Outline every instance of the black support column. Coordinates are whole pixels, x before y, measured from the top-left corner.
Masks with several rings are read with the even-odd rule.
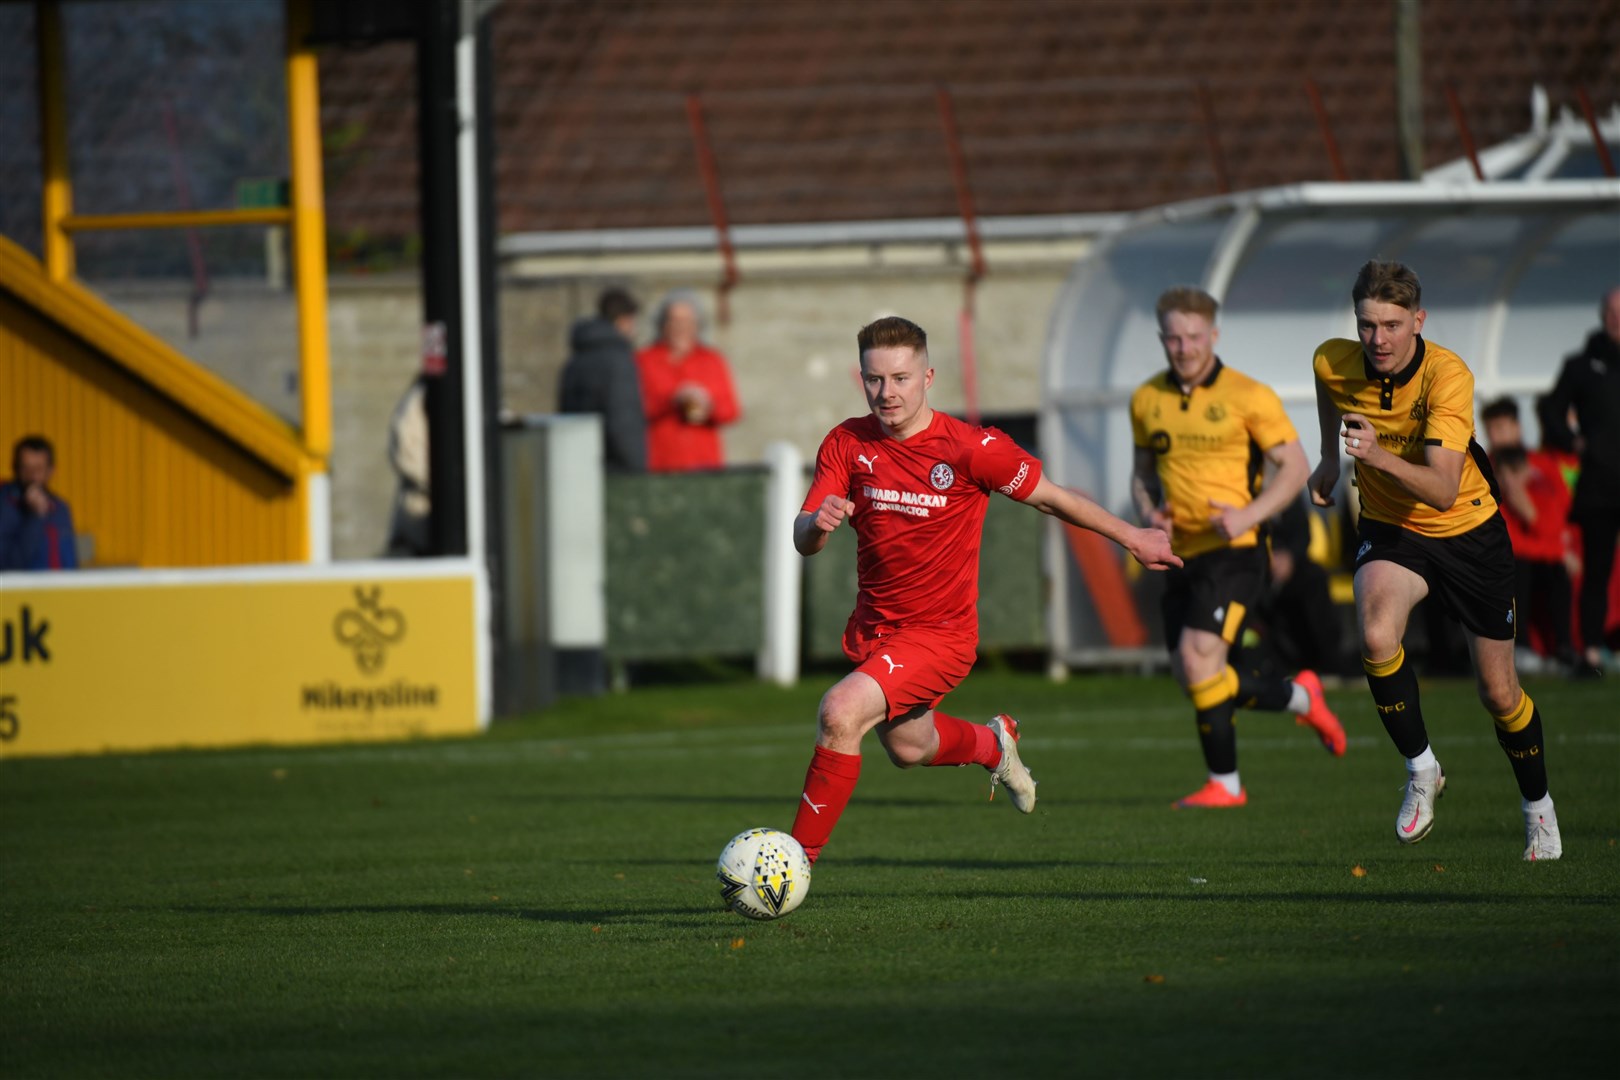
[[[418,145],[424,337],[424,357],[432,357],[442,342],[443,362],[428,360],[425,398],[430,432],[431,535],[435,554],[467,555],[466,481],[463,457],[466,442],[464,387],[463,318],[461,300],[461,252],[458,228],[456,48],[460,27],[460,0],[417,0]]]

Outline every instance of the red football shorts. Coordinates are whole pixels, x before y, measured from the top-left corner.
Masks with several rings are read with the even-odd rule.
[[[967,676],[976,659],[976,633],[954,633],[936,628],[903,630],[883,630],[868,634],[849,626],[843,638],[844,651],[859,671],[871,676],[883,690],[888,704],[888,719],[892,720],[922,708],[932,709]]]

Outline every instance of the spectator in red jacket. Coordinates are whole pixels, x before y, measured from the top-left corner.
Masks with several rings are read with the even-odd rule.
[[[1515,628],[1522,670],[1536,671],[1540,664],[1540,655],[1530,652],[1532,627],[1537,630],[1542,646],[1539,654],[1550,656],[1567,669],[1574,667],[1575,657],[1571,635],[1572,589],[1565,562],[1571,546],[1567,519],[1571,497],[1556,456],[1540,451],[1530,451],[1524,446],[1518,405],[1511,397],[1503,397],[1486,404],[1480,414],[1500,494],[1500,505],[1515,555],[1518,608]]]
[[[741,413],[725,356],[701,342],[702,314],[696,295],[687,291],[676,291],[667,297],[657,312],[658,340],[637,354],[643,405],[648,420],[647,445],[648,470],[665,472],[717,468],[724,464],[720,427],[737,421]]]

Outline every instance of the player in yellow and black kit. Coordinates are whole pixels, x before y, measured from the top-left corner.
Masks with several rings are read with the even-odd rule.
[[[1431,592],[1469,634],[1481,700],[1495,720],[1498,741],[1509,758],[1521,793],[1526,830],[1525,860],[1559,859],[1562,845],[1547,779],[1540,712],[1520,686],[1514,664],[1514,561],[1488,461],[1473,436],[1474,379],[1459,356],[1420,337],[1425,318],[1418,277],[1402,264],[1372,261],[1363,265],[1352,290],[1359,341],[1331,340],[1317,348],[1314,361],[1323,459],[1309,480],[1312,498],[1328,506],[1340,476],[1339,437],[1353,461],[1362,507],[1354,586],[1364,667],[1383,725],[1407,763],[1409,777],[1396,826],[1397,839],[1414,844],[1428,834],[1446,778],[1433,753],[1421,714],[1417,678],[1401,647],[1410,611]]]
[[[1192,700],[1209,777],[1203,787],[1178,801],[1176,807],[1213,808],[1245,805],[1247,797],[1237,767],[1234,715],[1237,706],[1296,714],[1299,723],[1313,727],[1329,752],[1342,756],[1347,742],[1342,726],[1323,700],[1319,678],[1307,670],[1291,680],[1238,673],[1228,661],[1229,649],[1264,586],[1266,559],[1260,526],[1299,496],[1309,467],[1295,430],[1272,389],[1222,364],[1215,354],[1217,301],[1201,290],[1180,286],[1163,293],[1156,308],[1168,369],[1139,386],[1131,399],[1131,414],[1135,447],[1133,495],[1144,523],[1170,533],[1174,552],[1185,560],[1184,569],[1170,569],[1161,611],[1175,675]],[[1269,479],[1255,491],[1264,466],[1270,465]]]

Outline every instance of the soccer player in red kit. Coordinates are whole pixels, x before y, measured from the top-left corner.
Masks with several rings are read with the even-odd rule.
[[[978,574],[983,522],[992,490],[1117,542],[1150,570],[1182,565],[1164,531],[1134,527],[1079,494],[1044,479],[1040,461],[995,428],[974,427],[930,408],[926,397],[933,380],[924,329],[901,317],[884,317],[863,328],[857,337],[864,390],[871,415],[847,420],[828,433],[819,449],[813,482],[794,527],[794,546],[805,557],[821,552],[830,534],[847,520],[857,535],[858,599],[843,636],[843,647],[856,669],[825,693],[818,712],[818,738],[791,833],[815,861],[851,797],[859,775],[861,738],[873,729],[896,767],[980,764],[1006,789],[1015,808],[1028,814],[1036,804],[1035,782],[1018,757],[1018,724],[1005,713],[980,726],[936,711],[935,707],[966,675],[976,659]]]

